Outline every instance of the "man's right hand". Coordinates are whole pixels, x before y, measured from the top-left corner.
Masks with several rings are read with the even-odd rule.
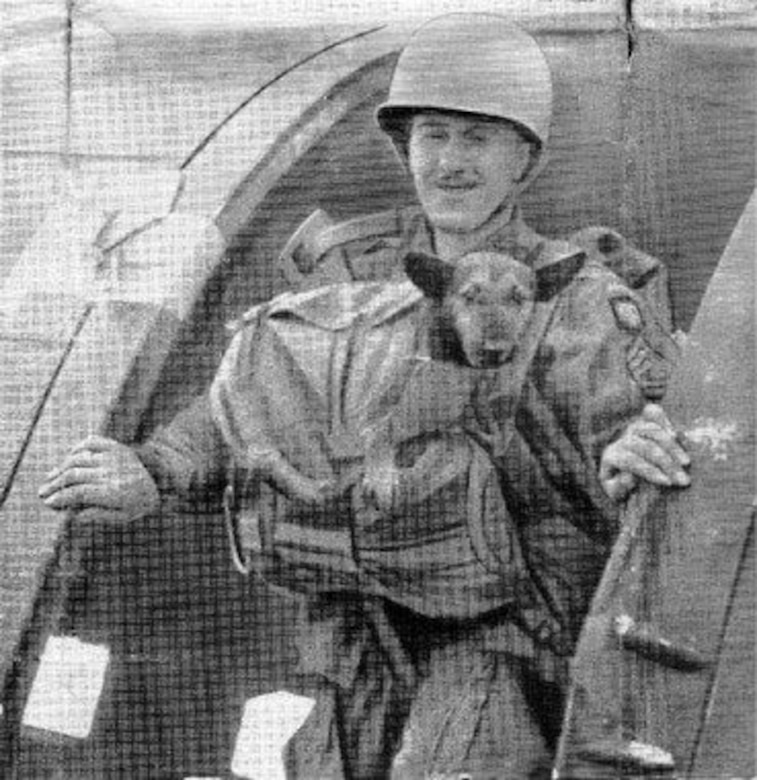
[[[76,519],[83,522],[102,521],[113,523],[126,523],[156,512],[160,504],[160,496],[154,481],[137,456],[131,448],[114,440],[99,436],[91,436],[74,446],[61,465],[49,473],[39,491],[39,496],[49,508],[74,511]]]

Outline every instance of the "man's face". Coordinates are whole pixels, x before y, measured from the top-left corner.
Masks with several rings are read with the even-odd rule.
[[[428,111],[416,113],[412,118],[408,151],[410,168],[419,199],[430,221],[435,228],[446,232],[467,233],[483,225],[512,192],[529,161],[530,145],[514,127],[504,122],[449,112]]]

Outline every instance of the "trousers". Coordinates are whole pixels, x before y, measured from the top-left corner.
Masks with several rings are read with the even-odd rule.
[[[514,653],[506,641],[492,642],[490,637],[508,635],[500,630],[503,622],[511,620],[506,610],[471,621],[452,621],[426,618],[382,599],[339,596],[311,602],[305,609],[301,647],[303,669],[317,676],[316,707],[285,748],[285,766],[289,780],[454,780],[533,780],[549,778],[562,718],[566,687],[560,664],[536,654]]]

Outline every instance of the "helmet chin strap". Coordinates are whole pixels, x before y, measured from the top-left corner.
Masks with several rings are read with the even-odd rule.
[[[538,157],[534,160],[532,156],[522,176],[516,183],[506,201],[518,198],[542,172],[547,163],[548,153],[546,148],[543,145],[538,152]]]
[[[537,159],[531,158],[526,167],[525,172],[520,179],[516,179],[512,188],[506,197],[502,202],[492,213],[486,221],[480,226],[478,230],[484,229],[492,223],[498,221],[503,213],[509,212],[508,219],[512,217],[512,211],[515,207],[523,192],[527,189],[543,170],[547,161],[547,151],[543,146],[539,151]]]

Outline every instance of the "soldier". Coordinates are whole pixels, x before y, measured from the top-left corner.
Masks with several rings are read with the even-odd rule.
[[[502,252],[540,269],[555,268],[557,293],[542,304],[543,327],[525,338],[523,377],[500,412],[511,421],[506,441],[491,446],[481,480],[471,479],[474,445],[466,437],[450,445],[450,461],[459,467],[442,488],[449,513],[478,543],[479,560],[471,563],[508,586],[460,614],[418,594],[408,599],[402,582],[381,592],[310,593],[303,606],[299,644],[304,665],[320,682],[315,710],[287,747],[288,775],[301,778],[458,777],[519,778],[548,776],[560,724],[570,654],[617,527],[618,507],[641,478],[665,486],[686,486],[688,459],[662,409],[646,400],[659,397],[667,365],[653,310],[662,286],[663,268],[647,256],[635,255],[625,280],[599,263],[587,262],[578,247],[540,237],[523,222],[516,201],[543,163],[552,103],[550,72],[534,39],[498,15],[454,14],[434,20],[415,33],[399,58],[388,99],[376,116],[412,176],[422,209],[385,214],[340,226],[300,231],[284,252],[283,264],[306,286],[389,278],[401,274],[401,259],[409,250],[430,253],[452,263],[472,251]],[[208,395],[135,449],[97,436],[77,445],[39,491],[48,507],[75,510],[79,519],[127,522],[223,483],[239,418],[244,428],[246,378],[255,356],[255,316],[239,332]],[[434,571],[455,570],[455,560],[439,560]]]

